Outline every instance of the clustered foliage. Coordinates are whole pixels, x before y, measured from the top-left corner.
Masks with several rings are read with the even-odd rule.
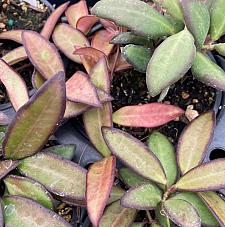
[[[112,114],[110,89],[113,72],[130,68],[131,64],[140,71],[147,73],[147,83],[150,95],[155,96],[168,90],[170,85],[178,80],[191,68],[194,76],[201,81],[225,91],[225,72],[205,55],[206,51],[214,49],[224,56],[225,45],[215,43],[225,32],[225,1],[177,0],[154,1],[155,3],[147,3],[137,0],[102,0],[94,6],[90,16],[85,0],[69,6],[69,2],[62,5],[51,14],[40,34],[34,31],[16,30],[8,31],[0,34],[0,39],[10,39],[22,45],[6,54],[0,61],[0,79],[6,88],[10,101],[16,112],[14,117],[0,113],[1,135],[3,156],[0,162],[0,176],[3,180],[6,188],[2,201],[2,211],[0,217],[1,225],[18,227],[33,226],[72,226],[53,211],[59,200],[75,206],[86,206],[92,226],[109,227],[143,226],[148,223],[154,226],[170,226],[174,224],[185,227],[216,226],[225,226],[225,200],[216,191],[225,187],[225,159],[220,159],[203,164],[205,155],[213,135],[215,124],[215,113],[211,111],[204,113],[190,123],[184,130],[175,149],[166,136],[156,131],[151,132],[146,145],[127,133],[113,127],[113,123],[134,127],[154,128],[167,123],[183,115],[184,111],[178,107],[161,103],[152,103],[135,106],[125,106]],[[103,157],[100,161],[92,164],[88,170],[71,161],[75,152],[75,145],[61,145],[43,149],[48,140],[60,124],[81,114],[87,134],[91,142]],[[32,77],[33,87],[37,90],[30,99],[24,80],[11,66],[28,58],[35,68]],[[86,72],[77,71],[69,78],[62,59],[61,53],[76,64],[82,65]],[[133,223],[139,210],[145,210],[149,220],[138,223]],[[69,23],[56,23],[64,12]],[[127,191],[115,185],[116,178],[123,182]],[[116,168],[116,158],[124,163],[123,168]],[[125,45],[122,56],[118,45]],[[101,24],[101,29],[96,31],[95,23]]]

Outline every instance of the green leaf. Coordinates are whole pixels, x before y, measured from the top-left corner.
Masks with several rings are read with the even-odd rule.
[[[123,207],[132,208],[140,210],[150,210],[154,209],[157,205],[162,199],[162,191],[155,185],[151,183],[149,183],[147,184],[141,185],[135,188],[131,188],[122,198],[121,200],[121,204]]]
[[[147,143],[150,150],[154,153],[161,163],[165,172],[167,178],[168,184],[168,186],[170,186],[175,182],[178,175],[177,165],[176,163],[175,150],[172,144],[168,139],[167,137],[160,133],[156,131],[154,131],[150,136]]]
[[[136,174],[135,172],[128,168],[122,168],[120,169],[119,170],[119,174],[122,179],[122,180],[127,186],[132,187],[138,186],[149,182],[148,180]]]
[[[121,199],[122,195],[123,196],[125,192],[126,191],[121,188],[116,186],[113,186],[111,191],[109,199],[107,203],[108,205]]]
[[[125,208],[121,206],[119,201],[114,203],[113,203],[109,206],[106,209],[103,216],[100,221],[99,227],[118,227],[116,226],[122,227],[126,227],[131,225],[132,224],[137,212],[135,209]]]
[[[189,203],[183,200],[179,199],[170,199],[166,201],[165,201],[163,205],[163,210],[164,208],[165,213],[175,224],[179,226],[190,227],[201,227],[201,221],[195,208]]]
[[[65,110],[65,103],[66,99],[65,94],[65,86],[64,77],[63,73],[60,73],[55,76],[46,82],[32,97],[16,114],[15,118],[10,124],[3,143],[3,150],[5,158],[17,159],[21,159],[32,155],[38,152],[46,142],[51,134],[53,134],[58,124],[62,118]]]
[[[26,227],[30,226],[37,227],[41,227],[39,226],[46,227],[50,226],[59,227],[70,227],[72,226],[61,217],[57,214],[48,209],[45,208],[39,204],[29,199],[17,196],[8,196],[3,199],[4,211],[4,216],[5,226],[22,227]]]
[[[145,225],[144,221],[143,223],[139,223],[137,222],[135,223],[134,223],[130,226],[133,227],[144,227]],[[154,227],[158,227],[160,226],[156,226]]]
[[[188,172],[183,176],[180,179],[176,184],[175,186],[178,190],[187,191],[195,191],[199,192],[203,191],[218,190],[224,188],[225,188],[225,159],[218,159],[204,164],[200,166],[194,168]]]
[[[146,72],[147,66],[150,59],[152,55],[152,51],[148,48],[142,46],[130,44],[131,45],[127,45],[122,49],[122,53],[127,62],[134,66],[135,69],[140,72]]]
[[[221,43],[217,44],[214,44],[213,47],[220,55],[225,56],[225,43]]]
[[[215,125],[215,113],[212,111],[208,112],[205,112],[207,113],[201,115],[197,118],[192,121],[183,131],[179,139],[177,150],[177,158],[178,164],[182,174],[184,174],[193,168],[199,165],[203,161],[204,157],[212,138]]]
[[[167,181],[165,174],[161,165],[159,161],[152,152],[150,152],[146,146],[138,140],[130,135],[120,130],[113,128],[108,128],[104,127],[102,131],[103,131],[103,135],[106,142],[109,148],[113,154],[123,161],[126,165],[132,169],[137,173],[146,178],[165,185]]]
[[[17,167],[19,163],[18,161],[8,160],[4,160],[0,161],[0,179],[2,179],[4,177],[11,171]]]
[[[40,152],[34,156],[24,159],[23,159],[18,167],[18,169],[22,174],[35,180],[39,182],[45,186],[48,190],[55,194],[64,198],[78,200],[85,200],[86,180],[86,170],[76,164],[75,163],[62,158],[61,157],[51,153]]]
[[[225,4],[224,0],[214,0],[211,7],[211,16],[210,14],[211,20],[210,33],[211,37],[214,41],[219,39],[224,33],[225,35]]]
[[[201,48],[205,41],[210,27],[210,15],[207,4],[206,3],[200,0],[181,0],[181,4],[183,8],[185,23],[190,32],[192,33],[195,38],[196,44],[197,47]]]
[[[153,38],[157,38],[174,34],[176,32],[176,28],[163,16],[155,10],[148,5],[148,4],[138,0],[102,0],[95,5],[91,10],[92,14],[96,15],[102,18],[108,19],[113,21],[117,24],[121,26],[127,27],[132,30],[139,34],[147,36]]]
[[[25,197],[34,200],[42,205],[47,208],[50,209],[54,210],[53,199],[51,195],[42,185],[35,181],[25,177],[23,177],[12,175],[10,175],[4,179],[4,182],[10,195],[16,195]]]
[[[224,197],[219,196],[219,195],[214,192],[205,192],[201,193],[198,193],[198,194],[202,199],[214,215],[220,224],[221,226],[225,226],[225,211],[224,213],[225,207],[225,202]]]
[[[180,193],[173,197],[175,199],[181,199],[186,201],[190,203],[197,211],[200,217],[202,225],[207,226],[219,226],[218,222],[216,220],[210,211],[207,207],[197,195],[197,194],[189,192],[183,192],[185,193]]]
[[[197,52],[197,54],[195,60],[194,60],[192,68],[191,68],[193,76],[200,81],[208,85],[217,89],[225,91],[225,74],[224,70],[215,63],[207,56],[200,52]]]
[[[194,40],[192,36],[188,30],[184,30],[168,38],[163,42],[159,46],[155,51],[148,65],[147,70],[147,77],[146,79],[149,92],[151,96],[155,96],[161,93],[163,89],[176,82],[185,75],[185,74],[190,68],[195,57],[196,49],[194,44]]]
[[[160,203],[156,208],[155,210],[156,220],[159,222],[160,226],[165,227],[169,225],[166,223],[169,223],[171,227],[173,227],[174,226],[172,222],[170,220],[166,215],[164,211],[162,210],[161,205]]]
[[[68,144],[64,145],[59,145],[50,147],[43,150],[43,152],[50,152],[60,156],[64,158],[64,159],[71,160],[72,160],[72,157],[73,159],[75,153],[76,145],[72,144]]]

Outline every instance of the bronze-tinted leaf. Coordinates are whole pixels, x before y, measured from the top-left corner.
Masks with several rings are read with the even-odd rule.
[[[77,22],[76,28],[85,34],[87,34],[91,29],[99,20],[99,18],[93,15],[86,15],[88,16],[84,16],[80,18]]]
[[[87,176],[86,198],[87,202],[87,208],[90,220],[94,226],[98,226],[109,197],[113,184],[114,180],[115,170],[116,161],[115,157],[111,156],[111,157],[101,160],[91,165],[91,166],[88,171]]]
[[[90,106],[85,104],[79,103],[75,103],[67,100],[66,103],[66,107],[64,115],[65,120],[66,119],[70,118],[75,117],[85,112],[91,108]]]
[[[16,42],[22,44],[22,39],[21,37],[23,30],[19,30],[13,29],[15,30],[10,30],[5,32],[1,32],[0,35],[0,39],[7,40],[11,40]]]
[[[188,172],[183,176],[180,179],[176,184],[175,186],[178,190],[187,191],[195,191],[199,192],[203,191],[218,190],[224,188],[225,188],[225,159],[216,159],[218,160],[211,161],[194,168]]]
[[[24,159],[23,159],[18,167],[19,171],[26,176],[31,178],[39,182],[45,186],[48,190],[57,195],[66,199],[77,200],[81,201],[85,199],[86,175],[86,170],[75,163],[65,159],[57,155],[50,153],[40,152],[34,156]]]
[[[202,199],[214,215],[220,224],[221,226],[225,226],[225,202],[224,197],[218,195],[217,193],[213,192],[201,192],[203,193],[198,193],[198,194]]]
[[[46,80],[47,79],[43,78],[41,74],[36,70],[34,70],[32,76],[32,84],[34,88],[38,89],[43,85]]]
[[[0,60],[0,79],[6,88],[7,93],[11,102],[13,106],[16,111],[22,106],[26,103],[27,103],[29,99],[28,92],[26,85],[24,81],[19,74],[15,71],[8,65],[2,60]]]
[[[60,23],[62,24],[57,25],[55,29],[52,37],[55,44],[68,58],[75,62],[80,63],[81,63],[81,61],[80,56],[75,55],[73,54],[74,50],[74,46],[85,47],[89,47],[90,45],[88,40],[83,34],[83,33],[69,25],[64,23]]]
[[[118,57],[116,53],[115,54],[110,56],[109,59],[109,67],[111,71],[117,72],[132,68],[133,68],[133,66],[127,62],[125,58],[124,58],[122,54],[118,54],[120,55]],[[115,68],[114,65],[114,63],[115,64]],[[115,63],[116,62],[116,65]]]
[[[24,198],[25,197],[15,196],[6,196],[8,197],[4,197],[3,202],[4,214],[5,226],[11,226],[15,227],[17,226],[19,227],[26,226],[41,227],[39,226],[46,227],[52,226],[57,227],[70,227],[72,226],[61,217],[57,214],[50,210],[45,208],[32,200]]]
[[[209,144],[210,144],[215,124],[215,116],[214,112],[211,111],[201,115],[190,123],[184,130],[181,135],[179,139],[177,150],[177,158],[178,164],[182,174],[184,174],[193,168],[199,165],[202,161],[203,160]]]
[[[60,73],[55,76],[46,82],[28,102],[18,111],[14,119],[11,123],[5,137],[3,144],[3,150],[5,158],[20,159],[29,156],[39,151],[46,142],[51,134],[53,134],[64,113],[65,109],[65,102],[66,98],[65,93],[65,86],[64,77],[63,73]]]
[[[109,206],[107,208],[105,211],[103,216],[100,221],[99,226],[100,227],[125,227],[130,226],[135,218],[137,212],[135,209],[125,208],[121,206],[119,201],[113,203]]]
[[[22,33],[22,38],[25,50],[30,60],[35,67],[41,74],[43,76],[47,79],[51,78],[51,77],[59,72],[64,72],[64,68],[62,60],[55,46],[52,44],[46,39],[37,33],[32,31],[26,31]]]
[[[10,195],[14,195],[21,196],[34,200],[42,205],[47,208],[50,209],[54,210],[54,208],[53,199],[51,195],[42,185],[35,181],[31,179],[14,175],[10,175],[4,179],[4,182]]]
[[[4,177],[11,171],[17,167],[19,163],[18,161],[8,160],[2,160],[4,161],[0,161],[0,179],[2,179]]]
[[[121,130],[113,128],[107,128],[105,127],[102,129],[104,138],[109,148],[113,154],[124,162],[128,166],[134,170],[137,173],[146,178],[165,185],[167,181],[165,174],[161,165],[159,161],[152,152],[150,152],[146,146],[138,140],[130,135],[126,133]]]
[[[147,104],[131,106],[122,107],[122,108],[113,113],[113,122],[118,124],[120,125],[132,127],[142,127],[151,128],[160,126],[169,122],[175,119],[180,116],[184,113],[184,111],[178,107],[171,105],[164,104],[160,103],[150,103],[152,104]]]

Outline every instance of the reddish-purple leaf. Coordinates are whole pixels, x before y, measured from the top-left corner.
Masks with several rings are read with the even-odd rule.
[[[2,160],[4,161],[0,161],[0,179],[2,179],[4,177],[11,171],[17,167],[19,163],[18,161],[8,160]]]
[[[76,28],[85,34],[87,34],[91,29],[99,20],[99,18],[93,15],[88,15],[81,17],[77,22]]]
[[[19,159],[32,155],[38,152],[46,142],[51,134],[53,133],[57,127],[57,125],[61,120],[63,116],[65,109],[66,93],[64,77],[64,74],[61,72],[47,81],[17,113],[10,125],[7,132],[3,142],[3,153],[6,158]]]
[[[120,109],[114,113],[113,114],[113,122],[118,124],[120,125],[132,127],[142,127],[151,128],[160,126],[169,122],[181,116],[184,112],[183,110],[176,106],[159,103],[150,103],[152,104],[147,104],[132,106],[127,106]]]
[[[82,103],[97,107],[101,107],[102,106],[98,96],[97,91],[95,87],[88,76],[84,73],[80,71],[77,71],[66,83],[66,91],[67,99],[70,101]]]
[[[0,111],[0,125],[8,125],[10,123],[12,119],[9,118],[5,113]]]
[[[35,67],[41,74],[43,76],[47,79],[51,78],[51,77],[59,72],[64,72],[64,68],[62,60],[55,46],[52,44],[46,39],[37,33],[32,31],[26,31],[22,33],[22,38],[24,46],[25,49],[30,60]]]
[[[77,22],[81,17],[86,16],[89,14],[87,6],[86,1],[82,0],[80,0],[78,3],[74,4],[69,7],[68,8],[65,13],[65,14],[70,25],[74,27],[75,29],[77,25]]]
[[[94,226],[98,226],[109,197],[113,185],[115,173],[116,160],[115,157],[111,156],[95,163],[89,168],[87,175],[86,199],[87,201],[87,208],[90,220]]]
[[[13,106],[16,111],[28,101],[29,99],[27,88],[25,83],[18,73],[17,73],[8,65],[2,60],[0,60],[0,79],[6,88],[8,95]]]
[[[49,39],[51,36],[55,26],[60,17],[67,8],[70,2],[69,1],[61,5],[55,10],[53,12],[48,18],[41,32],[41,35],[47,39]]]
[[[76,63],[81,63],[81,60],[79,56],[73,54],[74,50],[74,46],[85,47],[89,47],[90,45],[88,40],[83,34],[83,33],[69,25],[64,23],[60,23],[62,24],[57,25],[55,29],[52,37],[55,44],[67,57],[73,61],[78,62]]]
[[[16,42],[22,44],[22,37],[21,39],[22,32],[25,30],[9,30],[11,31],[1,32],[0,35],[0,39],[9,40],[15,41]]]
[[[117,26],[115,23],[109,20],[105,19],[100,19],[101,24],[103,25],[106,30],[115,31],[119,31],[119,30]]]

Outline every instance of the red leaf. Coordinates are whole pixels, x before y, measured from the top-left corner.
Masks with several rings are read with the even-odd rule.
[[[169,122],[175,119],[180,116],[184,113],[184,111],[178,107],[171,105],[164,104],[158,103],[152,103],[150,104],[139,105],[133,106],[127,106],[120,109],[113,114],[113,122],[124,126],[135,127],[142,127],[151,128],[160,126]]]
[[[85,34],[87,34],[91,29],[99,20],[99,18],[95,16],[91,15],[87,15],[82,17],[78,20],[78,21],[76,25],[76,28],[81,31]]]
[[[87,176],[87,184],[86,193],[87,207],[88,213],[92,223],[94,226],[98,226],[109,197],[113,184],[115,172],[116,161],[115,157],[111,156],[111,157],[106,158],[93,164],[88,171]]]
[[[101,24],[103,25],[106,30],[117,31],[119,30],[116,24],[113,22],[109,20],[105,19],[100,19]]]
[[[133,68],[133,66],[127,62],[125,58],[121,55],[123,54],[119,54],[118,58],[117,55],[118,54],[113,54],[115,55],[111,55],[109,58],[109,65],[111,72],[113,68],[113,66],[116,60],[116,64],[115,67],[114,72],[117,72],[132,68]]]

